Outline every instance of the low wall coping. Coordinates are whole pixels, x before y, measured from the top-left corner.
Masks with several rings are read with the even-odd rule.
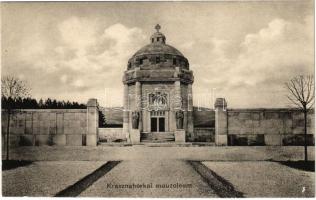
[[[235,109],[231,108],[226,110],[229,112],[285,112],[298,111],[302,111],[301,109],[297,108],[237,108]],[[315,112],[312,110],[310,110],[310,112]]]
[[[116,129],[124,129],[121,127],[116,127],[118,128],[115,127],[113,128],[98,128],[99,130],[103,130]]]

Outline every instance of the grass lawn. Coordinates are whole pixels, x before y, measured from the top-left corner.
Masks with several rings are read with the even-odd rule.
[[[34,162],[30,164],[2,171],[2,196],[54,196],[60,191],[70,186],[78,181],[98,168],[105,163],[104,161],[100,162],[92,161],[42,161],[38,162]],[[16,166],[24,162],[11,162],[10,166]]]
[[[209,162],[207,161],[202,163],[218,175],[233,185],[239,191],[243,193],[245,197],[314,197],[315,193],[315,172],[307,171],[295,168],[292,166],[302,166],[296,162],[286,162],[290,167],[284,164],[280,164],[279,162],[259,161],[221,162]],[[309,165],[304,165],[305,168],[309,168]]]

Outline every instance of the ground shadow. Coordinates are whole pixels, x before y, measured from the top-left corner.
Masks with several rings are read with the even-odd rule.
[[[20,167],[28,166],[29,165],[33,163],[33,161],[19,160],[2,160],[2,171],[14,169]]]
[[[243,193],[235,189],[233,184],[232,184],[228,181],[214,172],[214,171],[210,169],[200,162],[198,161],[188,161],[191,165],[201,176],[208,184],[219,197],[224,198],[240,198],[244,197]]]
[[[306,162],[302,160],[298,161],[279,161],[279,163],[287,166],[293,168],[300,170],[312,172],[315,172],[315,161],[308,161]]]
[[[85,190],[89,187],[100,178],[110,171],[113,168],[118,164],[121,162],[119,161],[110,161],[105,164],[104,164],[99,168],[94,171],[77,182],[61,191],[56,194],[55,197],[74,197],[78,196],[81,192]]]

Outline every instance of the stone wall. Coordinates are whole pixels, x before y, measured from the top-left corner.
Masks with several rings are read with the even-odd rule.
[[[297,109],[251,109],[227,109],[227,101],[223,98],[217,98],[215,104],[215,143],[218,145],[236,145],[240,146],[253,145],[304,145],[305,141],[304,132],[304,115],[301,110]],[[314,136],[315,132],[314,127],[315,126],[314,122],[315,120],[314,111],[310,111],[307,116],[307,141],[308,145],[314,145]]]
[[[194,130],[194,138],[193,142],[215,142],[215,128],[213,127],[205,128],[207,127],[195,127]]]
[[[26,109],[24,110],[14,110],[10,120],[10,140],[11,146],[28,145],[37,145],[35,146],[44,145],[83,145],[83,138],[86,133],[87,122],[86,117],[86,109],[73,109],[69,110],[59,109],[58,110],[46,109],[32,110]],[[7,122],[7,113],[2,110],[2,128],[3,142],[5,141],[4,138],[6,132]]]
[[[304,115],[300,110],[294,109],[227,109],[227,124],[228,144],[231,145],[303,145],[304,137]],[[314,113],[310,112],[308,115],[307,124],[308,141],[309,145],[313,145],[314,131]]]
[[[90,145],[88,146],[95,146],[97,142],[98,118],[97,103],[95,99],[90,99],[87,105],[87,109],[29,109],[13,110],[10,119],[10,147],[23,146],[59,145],[80,146]],[[2,147],[5,146],[8,116],[6,111],[2,109],[2,116],[1,120],[2,130]]]
[[[123,132],[123,128],[99,128],[98,134],[98,138],[99,142],[119,142],[126,141],[126,137],[124,133]]]

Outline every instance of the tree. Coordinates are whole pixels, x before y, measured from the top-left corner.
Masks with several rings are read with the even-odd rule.
[[[310,110],[314,104],[314,98],[315,94],[314,85],[314,77],[311,75],[305,76],[302,75],[295,77],[285,84],[289,92],[288,99],[302,111],[304,115],[304,160],[306,161],[308,160],[307,151],[307,115]]]
[[[39,108],[42,108],[40,109],[44,108],[44,103],[42,97],[39,101],[38,106],[39,104]]]
[[[44,104],[44,108],[49,109],[51,108],[51,99],[49,98],[47,98]]]
[[[7,153],[6,156],[6,160],[9,160],[9,146],[10,126],[10,117],[12,110],[12,109],[17,108],[17,106],[21,105],[21,99],[26,97],[29,96],[29,88],[27,87],[25,82],[16,77],[12,76],[6,76],[1,79],[1,91],[2,99],[7,99],[8,101],[7,100],[4,106],[3,104],[3,108],[7,110],[7,120],[6,141],[6,149]],[[18,102],[20,103],[15,103]]]
[[[106,119],[104,113],[101,111],[99,111],[99,127],[103,127],[102,128],[106,126]]]
[[[57,101],[54,99],[52,102],[52,107],[53,109],[57,109]]]

